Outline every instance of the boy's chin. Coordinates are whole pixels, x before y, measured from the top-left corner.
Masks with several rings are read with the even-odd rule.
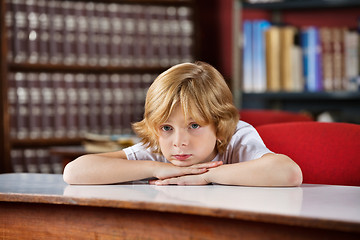
[[[180,167],[188,167],[193,165],[195,164],[189,161],[171,160],[173,161],[169,161],[174,165]]]

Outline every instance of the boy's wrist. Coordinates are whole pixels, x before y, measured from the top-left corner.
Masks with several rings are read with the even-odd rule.
[[[202,174],[203,179],[209,184],[213,182],[212,178],[213,172],[214,169],[210,168],[209,170],[208,168],[208,171]]]

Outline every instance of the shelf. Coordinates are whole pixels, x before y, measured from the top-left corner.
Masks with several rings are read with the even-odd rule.
[[[249,3],[242,1],[243,6],[244,8],[255,9],[273,10],[292,9],[296,9],[319,8],[328,8],[349,7],[360,6],[360,1],[356,0],[284,0],[284,1],[265,3]]]
[[[38,139],[11,139],[11,145],[13,148],[40,147],[60,146],[79,145],[83,140],[83,138],[40,138]]]
[[[104,67],[100,66],[89,66],[67,65],[63,65],[41,64],[18,64],[12,63],[8,65],[9,70],[15,72],[15,71],[28,72],[55,72],[88,73],[158,73],[163,71],[167,69],[166,67],[116,67],[108,66]]]
[[[144,5],[148,4],[155,5],[170,5],[174,6],[175,5],[179,5],[183,6],[188,4],[192,4],[194,2],[191,0],[105,0],[101,2],[108,3],[114,3],[133,4],[140,4]],[[84,1],[88,1],[86,0],[81,0]]]
[[[254,98],[273,99],[287,99],[310,100],[315,100],[319,99],[324,100],[360,100],[360,92],[359,92],[338,91],[340,92],[278,92],[256,93],[243,93],[243,97],[251,98],[256,97]]]
[[[278,109],[295,112],[307,112],[311,114],[316,118],[317,115],[326,112],[333,113],[336,117],[336,121],[343,122],[350,122],[360,124],[360,92],[353,92],[341,91],[337,92],[304,92],[292,93],[288,92],[258,93],[242,93],[242,109]]]

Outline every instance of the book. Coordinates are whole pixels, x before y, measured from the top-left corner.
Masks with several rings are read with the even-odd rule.
[[[122,38],[121,39],[122,23],[121,19],[118,15],[120,7],[118,4],[108,4],[108,15],[110,27],[109,33],[110,41],[110,47],[109,51],[110,65],[115,66],[121,65],[120,64],[120,50]]]
[[[293,72],[297,66],[295,66],[294,58],[293,54],[296,47],[294,43],[296,30],[294,26],[285,26],[280,29],[280,45],[281,43],[280,52],[280,80],[282,85],[281,89],[285,91],[290,92],[295,91],[295,83],[294,76]]]
[[[97,33],[98,29],[98,22],[94,12],[95,12],[95,4],[92,2],[86,2],[85,5],[86,19],[87,49],[87,55],[88,59],[87,64],[91,66],[95,66],[98,65],[98,60],[97,55],[98,49],[97,51],[98,43],[98,37]]]
[[[254,89],[253,84],[253,50],[252,52],[253,46],[253,42],[252,38],[253,34],[253,25],[251,21],[245,20],[243,24],[243,55],[242,53],[243,58],[242,61],[243,65],[242,70],[243,68],[243,78],[242,87],[244,92],[249,92],[247,93],[253,92]]]
[[[75,84],[75,75],[73,74],[68,73],[64,75],[65,102],[65,106],[66,110],[65,115],[65,119],[66,137],[70,138],[74,138],[78,136],[79,135],[78,133],[79,125],[77,120],[78,118],[77,98],[77,94]]]
[[[26,148],[25,150],[24,148],[23,154],[26,166],[26,172],[33,173],[41,172],[39,170],[39,167],[36,156],[36,150],[32,148]]]
[[[345,47],[344,54],[345,54],[344,59],[346,64],[345,65],[345,77],[346,81],[345,86],[345,90],[353,91],[357,91],[358,89],[357,79],[359,76],[359,40],[360,38],[358,33],[354,31],[346,31],[344,35],[344,49]]]
[[[52,86],[54,90],[54,100],[53,104],[54,110],[54,137],[57,138],[65,138],[66,136],[66,103],[66,92],[64,78],[64,74],[62,73],[55,73],[51,75]]]
[[[263,20],[258,20],[253,22],[253,30],[252,35],[253,33],[252,56],[253,54],[252,61],[253,61],[252,66],[252,75],[253,87],[252,92],[265,92],[267,88],[266,71],[266,57],[265,36],[265,32],[271,25],[269,21]]]
[[[333,82],[334,90],[338,91],[343,89],[343,36],[342,29],[337,27],[338,28],[332,28],[332,36],[333,42],[332,40],[333,56]]]
[[[9,72],[8,75],[8,95],[9,111],[10,119],[9,123],[10,127],[10,134],[11,138],[16,139],[18,130],[17,121],[18,116],[17,113],[18,101],[17,88],[15,79],[15,75],[13,72]]]
[[[266,69],[267,83],[267,87],[268,91],[276,92],[277,91],[281,91],[282,89],[282,85],[280,75],[280,28],[277,26],[271,26],[271,27],[267,29],[265,33],[266,51]]]
[[[55,90],[52,86],[51,81],[52,83],[51,74],[49,73],[45,73],[43,72],[38,74],[40,84],[41,104],[41,138],[47,139],[55,136],[55,131],[54,122],[55,117],[54,100]]]
[[[32,139],[36,139],[40,137],[41,135],[41,104],[42,100],[40,92],[40,85],[38,73],[31,72],[25,74],[25,81],[27,82],[28,98],[27,104],[28,110],[28,119],[29,137]]]
[[[123,97],[123,101],[121,102],[122,112],[122,133],[125,134],[131,134],[132,130],[131,125],[133,117],[133,106],[134,100],[135,98],[134,93],[131,88],[131,76],[128,74],[122,74],[120,77],[120,88],[122,92]]]
[[[123,108],[122,107],[122,102],[124,101],[124,97],[122,89],[120,87],[120,75],[118,74],[112,74],[110,77],[110,85],[112,96],[111,107],[112,111],[111,115],[112,129],[112,133],[118,134],[122,133],[123,126],[122,119]]]
[[[319,29],[320,33],[320,37],[322,53],[322,60],[323,82],[324,90],[327,91],[332,91],[335,89],[334,84],[334,65],[333,67],[334,62],[333,59],[334,55],[332,43],[332,38],[331,29],[327,27],[323,27]]]
[[[11,159],[12,168],[15,173],[19,173],[24,172],[26,171],[26,167],[23,161],[23,153],[22,149],[11,149],[10,153]]]
[[[38,172],[43,173],[52,173],[53,171],[51,166],[51,162],[49,160],[49,150],[45,148],[40,148],[35,150],[35,158],[37,159],[38,171]]]
[[[89,97],[87,102],[86,103],[89,111],[88,118],[88,122],[89,130],[94,133],[100,133],[100,128],[101,130],[100,123],[100,109],[101,111],[99,104],[100,100],[100,96],[99,87],[97,81],[97,76],[94,74],[88,74],[86,77],[86,86],[87,90],[89,93]]]
[[[110,55],[109,51],[110,45],[110,28],[109,17],[107,13],[106,3],[98,2],[95,5],[94,14],[98,23],[97,34],[96,32],[97,38],[97,47],[98,65],[102,66],[106,66],[109,65],[109,59]]]
[[[321,61],[321,57],[319,35],[318,29],[314,27],[309,27],[302,30],[301,37],[301,43],[303,50],[303,60],[305,84],[305,90],[311,92],[322,91],[322,80]]]
[[[49,51],[50,63],[53,64],[59,64],[63,62],[63,40],[64,42],[63,35],[64,21],[62,13],[61,1],[51,0],[48,3],[48,7],[49,15],[52,17],[49,17],[49,30],[50,28],[49,37]]]
[[[39,22],[38,11],[34,8],[36,7],[35,2],[34,0],[26,0],[26,18],[28,19],[28,23],[27,28],[28,26],[27,35],[27,43],[28,45],[27,62],[32,63],[38,63],[39,59]]]
[[[185,6],[180,6],[177,10],[180,29],[179,36],[180,41],[181,45],[180,50],[181,62],[190,62],[194,60],[193,58],[194,38],[194,23],[192,19],[194,18],[194,14],[192,8]]]
[[[49,62],[49,44],[50,46],[49,39],[50,39],[49,32],[50,31],[49,26],[49,20],[50,22],[49,15],[47,9],[47,2],[44,0],[37,0],[36,2],[37,6],[36,6],[38,17],[39,24],[38,33],[38,53],[39,55],[38,62],[42,64],[45,64]]]
[[[15,14],[12,9],[12,3],[9,1],[5,1],[5,7],[7,10],[5,14],[5,23],[7,38],[7,61],[9,62],[13,61],[14,55],[13,57],[14,52],[13,45],[13,36],[15,33],[12,29],[15,24],[15,18],[14,16]]]
[[[17,63],[23,63],[27,61],[28,59],[28,34],[26,16],[26,6],[25,1],[17,0],[15,1],[14,1],[11,7],[13,14],[14,19],[13,20],[13,27],[11,35],[13,38],[13,54],[14,62]]]
[[[88,103],[90,98],[90,92],[87,87],[86,84],[87,77],[86,74],[80,73],[79,73],[75,75],[75,86],[77,97],[77,101],[76,105],[77,111],[77,116],[78,128],[77,130],[78,136],[82,137],[86,133],[91,130],[90,129],[89,122],[90,108]]]
[[[15,84],[16,90],[16,98],[17,100],[15,109],[16,109],[15,113],[16,117],[16,123],[15,123],[17,131],[16,136],[17,139],[24,139],[29,137],[29,127],[28,123],[29,115],[29,110],[27,104],[29,100],[29,92],[27,86],[26,88],[25,74],[20,72],[16,72],[14,75]]]
[[[76,16],[74,4],[68,1],[64,1],[61,3],[62,11],[61,15],[62,15],[64,20],[63,27],[63,58],[62,60],[63,64],[68,65],[72,65],[76,63]]]
[[[76,42],[75,40],[76,47],[75,45],[76,51],[75,50],[76,55],[76,64],[82,66],[88,64],[88,49],[89,45],[88,41],[88,28],[87,15],[84,2],[76,2],[74,6],[75,10],[75,23],[76,25],[75,30]]]
[[[293,87],[293,91],[296,92],[303,92],[304,90],[304,80],[303,71],[302,50],[300,46],[296,45],[292,48],[292,60],[293,66],[292,73]]]
[[[106,134],[111,134],[112,132],[111,119],[112,110],[111,106],[112,98],[112,94],[110,86],[110,76],[107,74],[100,74],[99,76],[100,92],[100,107],[101,111],[100,116],[100,121],[101,133]]]

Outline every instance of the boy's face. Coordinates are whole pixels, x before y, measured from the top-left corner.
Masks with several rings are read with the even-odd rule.
[[[208,162],[212,160],[217,154],[215,146],[216,146],[216,136],[215,127],[210,124],[203,126],[201,126],[191,119],[185,119],[180,106],[177,106],[171,114],[168,120],[159,126],[159,142],[161,150],[166,159],[176,166],[190,166],[199,163]]]

